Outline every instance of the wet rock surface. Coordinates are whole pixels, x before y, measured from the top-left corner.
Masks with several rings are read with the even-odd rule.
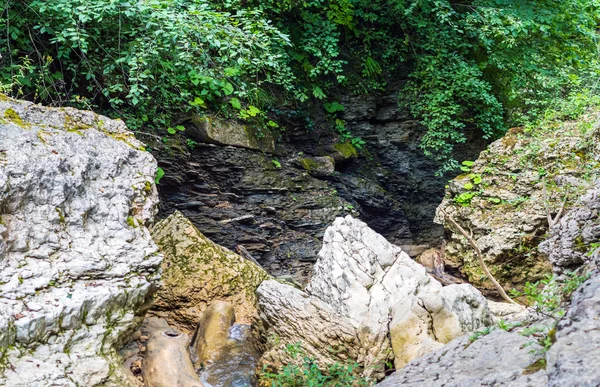
[[[144,380],[146,387],[168,387],[172,386],[191,387],[205,387],[196,374],[189,353],[190,338],[184,333],[170,327],[164,319],[150,318],[145,323],[145,328],[148,332],[147,349],[144,357],[143,368]]]
[[[54,109],[3,98],[0,102],[0,365],[0,386],[121,386],[120,360],[115,350],[141,320],[152,288],[156,284],[161,257],[145,225],[153,220],[158,199],[154,183],[156,162],[120,121],[73,109]]]

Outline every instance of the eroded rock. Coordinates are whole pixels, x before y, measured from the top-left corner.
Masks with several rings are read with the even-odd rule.
[[[538,128],[526,131],[522,128],[513,128],[501,139],[490,145],[470,167],[465,167],[469,172],[459,176],[449,184],[446,197],[440,206],[461,226],[472,233],[492,274],[506,290],[539,280],[553,271],[546,255],[538,252],[537,248],[549,226],[548,215],[555,219],[566,199],[565,212],[575,205],[581,194],[588,190],[597,172],[600,159],[600,129],[597,111],[585,115],[576,122],[561,122],[559,128]],[[484,276],[472,247],[465,240],[450,224],[446,224],[443,214],[438,209],[438,221],[444,223],[447,229],[453,233],[447,247],[445,256],[446,264],[458,269],[476,286],[494,292],[492,284]],[[552,241],[546,244],[554,262],[564,261],[560,265],[571,265],[582,260],[581,254],[573,254],[572,241],[561,247]],[[587,209],[562,224],[563,232],[571,233],[575,237],[580,232],[576,229],[592,215]]]
[[[533,387],[544,386],[548,378],[543,368],[543,357],[540,346],[518,333],[511,333],[498,329],[473,341],[467,336],[455,340],[437,351],[412,361],[402,369],[396,372],[377,385],[383,387],[407,386],[412,387],[464,387],[487,386]]]
[[[190,332],[195,330],[199,317],[211,303],[218,300],[231,302],[238,323],[250,323],[256,312],[255,306],[256,300],[255,290],[261,282],[269,277],[265,271],[254,263],[214,243],[203,235],[192,223],[178,211],[169,217],[156,224],[152,231],[154,239],[165,255],[163,263],[162,286],[157,293],[155,304],[151,313],[157,316],[165,318],[171,325],[179,327]]]
[[[600,179],[598,179],[590,190],[582,196],[570,211],[551,229],[549,238],[540,244],[538,248],[541,252],[547,255],[553,266],[555,272],[560,273],[577,268],[592,261],[594,250],[599,247],[593,244],[600,241]]]
[[[600,371],[597,366],[600,361],[600,275],[596,271],[590,279],[585,282],[575,294],[567,315],[558,323],[556,331],[556,341],[552,346],[547,354],[547,367],[549,378],[548,386],[556,387],[563,386],[600,386]]]
[[[337,219],[326,231],[314,274],[304,292],[280,284],[262,285],[259,289],[259,307],[261,319],[271,331],[280,336],[280,345],[300,343],[317,348],[309,351],[326,365],[339,360],[338,351],[344,354],[347,362],[357,362],[364,366],[364,375],[382,378],[385,365],[392,355],[392,345],[398,367],[418,356],[427,353],[468,332],[493,323],[484,297],[470,285],[453,285],[445,287],[427,274],[425,268],[414,261],[398,247],[391,244],[361,221],[349,217]],[[343,323],[345,335],[337,338],[333,333],[323,333],[335,328],[326,326],[332,320]],[[267,352],[270,362],[286,364],[276,356],[282,356],[281,351]],[[333,352],[318,350],[319,345],[333,346],[332,341],[339,343]],[[322,342],[309,343],[315,333]],[[293,321],[311,321],[302,324]],[[303,313],[305,317],[292,317]],[[392,340],[388,339],[392,328]],[[305,328],[311,325],[319,328]]]
[[[237,122],[233,120],[223,120],[213,117],[205,117],[194,116],[191,120],[192,125],[187,129],[190,136],[196,140],[202,142],[236,146],[245,148],[258,150],[271,153],[275,152],[275,137],[271,131],[265,128],[261,133],[254,127]]]
[[[76,109],[55,109],[2,98],[0,104],[0,361],[0,386],[77,386],[122,385],[120,362],[115,349],[140,320],[139,316],[156,280],[161,259],[145,225],[152,220],[158,200],[154,183],[157,163],[120,121]]]
[[[196,374],[190,356],[188,348],[190,343],[189,336],[182,332],[172,328],[168,324],[164,319],[154,318],[150,318],[145,321],[146,328],[149,332],[149,338],[147,344],[147,349],[144,360],[143,370],[146,387],[170,387],[174,386],[183,387],[205,387]]]
[[[192,347],[197,357],[196,361],[198,365],[203,364],[217,360],[223,347],[227,346],[229,338],[229,330],[235,320],[235,316],[233,307],[230,303],[222,301],[215,301],[203,312],[198,324]]]
[[[287,345],[301,343],[302,349],[309,357],[314,358],[319,366],[326,367],[338,363],[351,363],[359,360],[365,365],[365,348],[361,347],[357,324],[346,316],[337,313],[334,308],[321,300],[291,286],[280,283],[274,280],[269,280],[262,283],[257,291],[258,297],[258,306],[260,317],[259,328],[262,337],[268,340],[265,346],[266,350],[260,360],[259,366],[266,365],[279,369],[293,361],[285,349]]]

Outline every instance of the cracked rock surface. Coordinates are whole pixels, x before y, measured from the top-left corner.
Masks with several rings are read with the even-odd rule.
[[[0,365],[0,386],[79,386],[122,385],[115,348],[139,320],[137,315],[150,292],[162,258],[145,225],[152,220],[158,200],[154,182],[156,162],[120,121],[73,109],[54,109],[3,98],[0,102]]]
[[[416,357],[436,349],[453,339],[469,332],[491,324],[492,318],[485,299],[478,290],[468,284],[443,286],[427,274],[425,268],[411,259],[407,254],[371,229],[361,221],[348,216],[336,220],[325,232],[324,241],[313,276],[304,292],[282,285],[261,286],[258,290],[259,306],[262,322],[281,338],[280,345],[297,342],[301,337],[311,337],[303,333],[305,322],[310,320],[310,325],[317,326],[318,337],[333,338],[337,341],[335,354],[328,357],[338,359],[342,352],[348,361],[358,361],[364,368],[364,375],[378,378],[383,376],[385,364],[390,358],[393,350],[396,366],[400,367]],[[347,338],[334,338],[338,326],[347,327]],[[300,316],[307,309],[316,307],[320,310],[310,314],[309,318]],[[331,326],[320,320],[338,322]],[[328,356],[326,351],[321,351],[320,357]],[[279,306],[274,309],[271,304]]]
[[[411,386],[446,387],[503,386],[520,387],[543,386],[547,379],[546,372],[536,365],[542,358],[539,345],[530,343],[531,339],[525,337],[517,333],[510,333],[499,329],[472,342],[467,336],[454,340],[443,348],[415,360],[377,385],[380,387]]]

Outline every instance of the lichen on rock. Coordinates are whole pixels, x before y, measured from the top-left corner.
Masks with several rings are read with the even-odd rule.
[[[158,269],[162,258],[144,225],[152,221],[158,200],[154,179],[157,166],[151,154],[138,150],[144,146],[135,139],[122,122],[75,109],[54,109],[6,98],[0,101],[0,117],[9,117],[0,124],[0,385],[17,386],[80,386],[121,385],[119,362],[115,349],[140,320],[139,314],[158,278]],[[68,117],[77,122],[85,122],[89,129],[77,134],[70,130]],[[134,218],[141,227],[133,228],[128,225],[128,217]],[[115,141],[116,136],[127,140]]]
[[[254,263],[209,240],[186,218],[180,212],[176,212],[155,225],[152,231],[154,239],[164,254],[162,281],[162,287],[157,291],[155,306],[150,312],[165,319],[172,325],[187,331],[194,331],[200,315],[207,309],[211,302],[218,300],[227,301],[233,304],[237,323],[250,323],[255,315],[256,288],[270,276],[261,268]]]
[[[576,122],[547,122],[537,128],[530,129],[518,128],[511,129],[503,138],[491,144],[472,165],[464,165],[466,173],[451,181],[447,188],[446,196],[439,208],[443,209],[461,226],[472,233],[492,274],[506,290],[522,286],[527,282],[535,282],[551,272],[552,268],[546,256],[537,250],[538,244],[543,241],[549,225],[548,215],[553,219],[573,206],[579,196],[589,188],[600,167],[600,127],[598,123],[599,112],[590,112]],[[446,251],[445,260],[447,265],[459,270],[477,287],[493,291],[493,287],[481,270],[472,247],[445,219],[438,208],[437,220],[452,232]]]

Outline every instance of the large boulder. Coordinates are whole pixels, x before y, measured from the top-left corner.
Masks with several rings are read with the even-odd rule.
[[[593,254],[598,247],[600,240],[600,179],[598,179],[590,190],[578,200],[574,206],[550,231],[549,237],[539,245],[538,250],[547,255],[556,273],[562,273],[566,270],[573,270],[587,263],[592,263]]]
[[[566,316],[556,326],[556,341],[549,350],[546,357],[549,380],[549,386],[565,386],[569,385],[586,386],[600,385],[600,373],[595,365],[600,361],[600,333],[598,319],[600,312],[600,276],[598,272],[600,253],[600,178],[577,202],[551,230],[548,239],[539,245],[539,250],[548,255],[556,273],[561,274],[567,271],[589,271],[591,276],[574,295]]]
[[[337,314],[336,321],[343,321],[354,344],[350,345],[339,339],[339,347],[354,347],[354,354],[347,359],[357,361],[364,366],[366,376],[381,377],[393,351],[397,367],[401,367],[413,358],[438,348],[453,339],[471,331],[492,323],[492,318],[484,298],[476,289],[467,284],[444,287],[426,273],[425,268],[414,261],[398,247],[391,244],[361,221],[348,216],[336,220],[325,232],[324,241],[314,273],[306,289],[306,294],[297,294],[296,298],[305,299],[305,303],[314,309],[315,300],[323,301],[328,309],[327,315]],[[283,325],[272,329],[283,332],[281,342],[293,343],[299,338],[311,340],[310,336],[298,334],[298,325],[285,320],[289,308],[284,307],[274,308],[267,306],[259,287],[259,303],[262,321],[269,321],[270,326]],[[330,318],[317,315],[311,316],[312,321]],[[285,291],[279,290],[280,294],[270,295],[271,300],[282,296]]]
[[[348,316],[359,324],[363,341],[372,343],[370,353],[375,364],[384,364],[389,352],[388,334],[391,328],[391,343],[394,351],[396,367],[401,367],[414,358],[439,347],[457,337],[492,323],[492,318],[484,298],[479,291],[467,284],[444,286],[427,274],[425,268],[413,260],[397,246],[391,244],[361,221],[348,216],[337,220],[326,232],[314,275],[306,288],[309,293],[329,303],[338,313]]]
[[[600,371],[597,366],[600,361],[600,326],[599,322],[600,310],[600,276],[596,271],[589,280],[584,283],[575,295],[567,315],[559,323],[556,330],[556,341],[552,346],[547,354],[547,370],[549,378],[548,386],[556,387],[561,386],[600,386]]]
[[[152,231],[153,237],[165,256],[162,266],[162,287],[157,291],[155,304],[151,313],[159,317],[165,318],[170,324],[189,332],[195,329],[200,315],[216,300],[227,301],[233,304],[237,323],[250,323],[256,313],[256,297],[255,292],[260,283],[270,277],[265,271],[253,262],[218,245],[207,238],[186,218],[180,212],[176,212],[155,225]]]
[[[491,144],[472,165],[463,167],[467,172],[452,180],[447,188],[447,194],[440,207],[467,231],[472,233],[492,274],[506,290],[522,286],[527,282],[535,282],[553,271],[545,254],[540,253],[537,248],[549,228],[548,215],[554,220],[560,213],[565,201],[565,213],[576,203],[581,194],[589,188],[598,172],[598,163],[600,159],[600,129],[597,111],[584,115],[578,122],[546,122],[543,126],[531,130],[520,128],[511,129],[503,138]],[[460,270],[474,286],[494,291],[492,284],[482,271],[473,248],[447,221],[438,209],[437,218],[452,234],[446,249],[445,264]],[[559,248],[551,256],[557,262],[567,247],[551,245],[550,249]],[[572,258],[580,261],[580,256]]]
[[[414,360],[402,369],[396,372],[377,385],[381,387],[394,387],[398,386],[415,387],[449,387],[501,386],[522,387],[544,386],[548,378],[543,368],[543,358],[541,347],[530,339],[516,333],[510,333],[498,329],[487,335],[475,340],[466,336],[453,341],[439,350]],[[578,384],[561,384],[565,386]]]
[[[280,283],[274,280],[270,280],[262,283],[257,291],[260,319],[258,327],[262,337],[267,339],[264,353],[260,360],[259,366],[268,366],[278,369],[294,360],[286,349],[287,345],[301,343],[302,349],[306,355],[314,359],[319,366],[326,367],[338,363],[352,363],[358,361],[364,366],[372,365],[365,362],[365,348],[361,344],[356,323],[347,317],[336,312],[333,307],[315,297],[291,286]]]
[[[222,120],[214,117],[198,116],[193,116],[190,124],[187,130],[188,135],[198,141],[203,142],[234,146],[257,150],[271,153],[275,152],[275,135],[268,129],[264,129],[260,130],[244,124],[231,120]]]
[[[80,386],[123,385],[118,374],[120,368],[115,349],[138,322],[154,282],[158,279],[157,273],[162,258],[145,225],[152,220],[158,200],[154,180],[157,167],[154,159],[126,128],[123,122],[76,109],[53,109],[0,97],[0,365],[0,386]]]

